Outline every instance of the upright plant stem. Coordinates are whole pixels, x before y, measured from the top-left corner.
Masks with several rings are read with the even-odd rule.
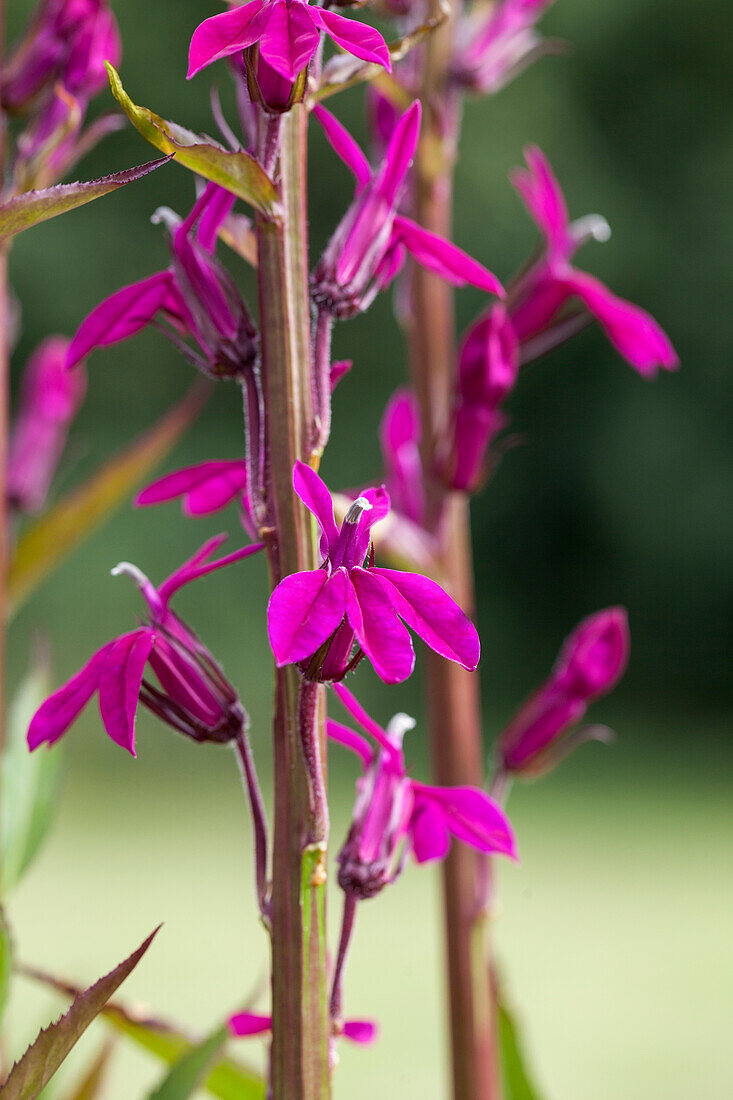
[[[293,666],[276,671],[274,731],[274,824],[272,914],[272,1100],[324,1100],[328,1095],[328,1057],[327,966],[325,936],[325,897],[327,824],[317,810],[326,775],[320,774],[313,783],[307,765],[321,767],[325,756],[325,703],[323,687],[304,684]],[[283,206],[283,216],[276,221],[260,218],[257,223],[259,300],[265,411],[266,492],[273,525],[267,535],[272,585],[291,572],[318,567],[312,520],[292,491],[292,472],[295,459],[308,459],[313,418],[308,286],[306,200],[306,111],[298,104],[282,118],[279,145],[278,176]],[[316,698],[302,699],[304,690]]]
[[[481,855],[465,845],[455,844],[443,866],[444,909],[449,996],[453,1095],[456,1100],[495,1100],[500,1094],[485,922],[479,896],[486,872]],[[454,367],[454,296],[448,284],[418,267],[413,272],[414,313],[410,337],[413,378],[421,411],[424,469],[435,470],[435,443],[449,415]],[[418,155],[414,213],[417,221],[430,231],[451,237],[454,147],[458,120],[446,118],[445,111],[457,110],[446,87],[453,32],[452,18],[428,39],[421,96],[425,113]],[[479,677],[428,652],[426,671],[427,704],[434,778],[441,785],[482,785],[484,780]],[[428,492],[429,523],[441,534],[442,575],[454,598],[470,616],[474,610],[474,593],[468,501],[432,482]]]
[[[10,353],[9,330],[10,320],[7,251],[7,245],[0,244],[0,752],[4,743],[5,721],[5,632],[6,610],[6,580],[8,568],[8,547],[10,537],[5,486],[6,481],[8,434],[9,386],[9,359]],[[0,106],[0,197],[4,192],[5,169],[6,129],[4,112]],[[4,54],[6,5],[4,0],[0,0],[0,65]]]

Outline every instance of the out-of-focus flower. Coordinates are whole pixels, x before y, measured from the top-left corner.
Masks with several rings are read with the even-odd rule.
[[[573,731],[583,717],[590,702],[607,693],[617,684],[627,666],[630,642],[627,615],[622,607],[613,607],[596,613],[583,621],[567,639],[549,678],[524,704],[501,735],[498,744],[500,763],[504,772],[531,775],[539,774],[551,768],[570,751],[585,740],[604,739],[609,732],[605,727],[592,726]]]
[[[47,699],[32,718],[27,737],[31,751],[43,743],[52,744],[64,734],[94,694],[98,693],[100,713],[105,730],[112,740],[135,756],[135,718],[138,700],[171,727],[197,741],[223,743],[233,740],[244,730],[245,715],[237,695],[210,652],[168,605],[176,591],[197,579],[263,549],[261,544],[249,545],[214,561],[208,560],[227,537],[222,535],[208,540],[197,553],[156,588],[135,566],[123,562],[113,570],[113,575],[127,574],[136,581],[147,603],[149,623],[104,645],[76,675]],[[158,679],[158,688],[144,678],[146,665]]]
[[[93,310],[81,324],[71,343],[67,364],[72,367],[96,348],[113,345],[134,335],[159,316],[171,326],[166,333],[197,367],[213,377],[240,377],[250,373],[257,356],[257,334],[251,317],[232,279],[214,257],[218,229],[231,210],[235,196],[210,182],[184,221],[169,211],[159,212],[158,219],[166,221],[171,230],[172,265],[167,269],[117,291]],[[195,351],[180,337],[191,337],[200,350]]]
[[[52,337],[43,342],[30,359],[23,376],[18,410],[13,424],[9,446],[6,491],[10,507],[26,513],[35,513],[42,509],[66,442],[69,427],[79,408],[86,392],[86,371],[82,368],[73,373],[68,372],[65,365],[69,342],[63,337]]]
[[[419,413],[416,398],[410,389],[403,387],[395,392],[388,402],[381,421],[379,435],[385,466],[385,482],[390,495],[392,509],[419,525],[424,520],[425,498],[422,468],[419,447],[421,432]]]
[[[419,863],[445,858],[453,837],[483,852],[517,857],[516,842],[503,809],[481,789],[470,787],[432,787],[413,780],[407,775],[402,748],[403,735],[416,724],[408,715],[395,715],[385,730],[369,717],[352,694],[339,684],[333,688],[343,705],[362,728],[379,745],[377,750],[360,734],[333,720],[328,721],[328,736],[359,756],[364,766],[364,773],[357,781],[357,794],[349,834],[337,858],[339,866],[339,883],[344,890],[361,898],[371,897],[396,878],[410,850]]]
[[[347,52],[365,61],[379,64],[391,71],[389,52],[382,36],[374,28],[301,0],[251,0],[245,4],[232,6],[229,11],[210,17],[197,27],[190,44],[188,78],[192,77],[214,61],[240,53],[257,44],[260,55],[275,73],[292,82],[307,65],[318,47],[322,30]]]
[[[371,528],[389,512],[390,502],[386,488],[367,489],[352,503],[339,530],[335,522],[331,495],[320,477],[304,463],[297,462],[292,479],[296,493],[318,521],[322,532],[321,549],[324,564],[317,570],[294,573],[283,579],[273,592],[268,607],[268,633],[278,667],[296,662],[309,680],[339,681],[365,653],[379,676],[387,683],[401,682],[412,673],[415,657],[410,636],[403,621],[436,652],[470,670],[478,664],[480,648],[477,630],[454,601],[435,582],[416,574],[375,567],[368,558]],[[352,658],[355,642],[360,647]]]
[[[478,4],[459,20],[451,69],[452,78],[457,85],[485,94],[493,94],[510,82],[544,52],[546,45],[534,26],[554,0],[501,0],[496,4]]]
[[[428,231],[397,212],[419,137],[421,113],[420,103],[416,100],[397,122],[380,166],[373,172],[365,155],[352,137],[330,112],[318,104],[313,110],[334,150],[355,176],[357,183],[355,199],[335,231],[313,274],[312,293],[317,306],[335,317],[349,317],[367,309],[379,291],[387,287],[400,271],[409,252],[419,264],[457,286],[472,284],[492,294],[503,295],[501,284],[491,272],[452,243]]]
[[[139,507],[155,505],[181,498],[184,515],[194,517],[208,515],[221,510],[234,501],[238,501],[243,527],[252,538],[256,537],[256,526],[252,516],[248,490],[247,462],[243,460],[220,460],[207,462],[173,472],[160,478],[141,491],[134,503]]]
[[[233,1015],[228,1022],[230,1034],[235,1037],[250,1037],[270,1033],[273,1019],[268,1015],[244,1012]],[[346,1019],[338,1033],[345,1038],[357,1044],[364,1045],[370,1045],[378,1039],[378,1025],[375,1020],[365,1019]]]

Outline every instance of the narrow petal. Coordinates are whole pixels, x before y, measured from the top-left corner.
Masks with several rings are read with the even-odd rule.
[[[200,578],[253,555],[264,549],[264,543],[255,543],[240,548],[212,561],[205,560],[229,536],[219,535],[211,539],[186,563],[160,585],[158,590],[161,601],[166,605],[177,590]]]
[[[247,1037],[262,1034],[270,1031],[272,1022],[271,1016],[246,1012],[232,1015],[228,1022],[229,1033],[235,1037]]]
[[[367,1019],[351,1019],[344,1022],[342,1033],[344,1038],[358,1044],[367,1045],[371,1044],[377,1040],[379,1031],[378,1025],[375,1021]]]
[[[513,859],[518,859],[516,842],[510,823],[502,808],[481,789],[470,787],[430,787],[414,782],[413,787],[416,807],[425,801],[442,812],[446,826],[457,838],[481,851],[506,855]]]
[[[350,571],[346,600],[347,616],[361,646],[380,678],[387,683],[398,683],[408,678],[413,671],[415,659],[414,652],[409,634],[398,618],[386,586],[373,572],[356,567]]]
[[[365,731],[376,740],[379,745],[391,753],[394,752],[394,747],[387,732],[370,717],[352,693],[341,684],[337,683],[332,685],[334,691],[342,705]]]
[[[568,231],[569,217],[563,193],[546,157],[536,145],[525,148],[525,158],[529,169],[517,169],[510,174],[511,181],[520,194],[532,218],[546,237],[550,251],[555,259],[568,258],[574,250],[574,244]]]
[[[360,190],[370,182],[372,173],[368,159],[355,140],[333,114],[321,105],[317,103],[313,109],[313,114],[321,126],[329,143],[338,156],[354,175],[357,182],[357,190]]]
[[[369,571],[388,583],[390,597],[398,614],[434,651],[470,670],[476,669],[480,654],[480,643],[475,627],[458,605],[434,581],[416,574],[381,568],[376,568]]]
[[[390,73],[392,68],[388,47],[382,35],[375,29],[354,19],[347,18],[322,8],[310,8],[310,13],[323,29],[336,43],[353,56],[365,61],[381,65]]]
[[[333,502],[330,493],[325,484],[316,472],[308,465],[298,459],[293,471],[293,486],[296,493],[306,507],[317,519],[322,531],[326,545],[326,556],[332,553],[338,537],[338,531],[334,517]]]
[[[399,119],[389,143],[382,166],[375,182],[381,198],[390,207],[395,205],[400,196],[417,147],[421,121],[421,105],[419,100],[415,100]]]
[[[151,506],[182,497],[184,514],[192,516],[206,515],[222,509],[232,501],[246,494],[247,482],[246,463],[240,460],[227,461],[212,461],[178,470],[157,480],[143,490],[134,501],[136,506]]]
[[[346,604],[346,571],[338,570],[330,577],[324,570],[298,572],[283,579],[272,593],[268,606],[268,636],[278,667],[306,659],[315,653],[337,628],[344,616]]]
[[[109,346],[126,339],[144,328],[165,305],[171,296],[174,283],[172,272],[164,271],[123,288],[99,304],[83,321],[72,340],[67,357],[67,367],[72,368],[97,347]]]
[[[318,46],[319,38],[317,22],[312,16],[315,10],[297,0],[272,0],[268,22],[260,41],[260,54],[276,72],[287,80],[293,81],[307,64]]]
[[[327,736],[333,741],[355,753],[362,761],[365,767],[369,766],[372,761],[374,753],[370,745],[364,737],[340,723],[330,718],[327,721]]]
[[[196,28],[192,37],[189,53],[189,66],[187,78],[191,78],[202,69],[215,61],[239,52],[257,40],[262,29],[262,20],[256,19],[265,6],[265,0],[251,0],[251,2],[207,19]]]
[[[70,680],[45,700],[32,718],[27,735],[27,742],[30,750],[36,749],[42,743],[52,744],[62,736],[84,708],[98,687],[100,667],[112,643],[94,654],[88,663]]]
[[[651,315],[639,307],[613,294],[601,281],[586,273],[573,270],[564,281],[569,290],[581,298],[589,310],[597,319],[611,342],[620,354],[644,377],[654,377],[659,367],[672,370],[679,366],[679,359],[668,337]]]
[[[450,848],[450,834],[445,821],[445,815],[440,807],[425,798],[415,800],[410,827],[412,849],[418,863],[444,859]]]
[[[99,670],[99,702],[100,712],[105,729],[112,740],[135,756],[135,717],[144,670],[155,638],[154,632],[146,627],[119,638],[109,648]]]
[[[408,218],[399,215],[395,218],[394,230],[400,240],[421,266],[440,276],[453,285],[461,287],[470,284],[489,293],[504,297],[505,291],[497,277],[481,264],[455,245],[441,237],[423,228]]]
[[[354,562],[363,562],[367,552],[371,538],[372,528],[387,516],[390,511],[391,504],[389,495],[384,485],[367,489],[360,492],[360,497],[368,502],[370,508],[362,513],[359,519],[357,534],[354,545],[353,558]]]
[[[329,379],[330,389],[332,393],[340,381],[351,371],[353,364],[353,359],[334,361],[331,365],[329,375]]]

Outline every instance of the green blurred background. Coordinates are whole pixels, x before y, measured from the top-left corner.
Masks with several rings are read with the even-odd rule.
[[[574,215],[603,212],[614,230],[608,245],[587,245],[580,263],[653,312],[674,339],[683,370],[644,384],[593,328],[525,374],[510,403],[513,429],[526,435],[473,506],[487,750],[518,702],[546,673],[565,634],[587,613],[614,602],[629,607],[633,659],[622,685],[591,714],[619,730],[614,748],[589,747],[546,781],[513,792],[511,807],[524,861],[502,874],[503,911],[495,929],[501,963],[542,1095],[550,1100],[728,1098],[733,1084],[726,1048],[730,1006],[730,630],[733,601],[729,364],[733,333],[730,305],[733,8],[723,0],[558,1],[541,26],[570,44],[566,57],[545,59],[493,99],[466,104],[455,238],[505,279],[526,259],[536,235],[506,177],[527,142],[539,142],[557,169]],[[9,909],[23,958],[92,980],[163,919],[166,927],[126,991],[193,1027],[208,1028],[266,978],[266,944],[253,912],[247,819],[229,753],[189,746],[141,714],[135,763],[108,742],[91,707],[67,739],[65,787],[57,830]],[[399,885],[365,908],[347,980],[347,1011],[381,1019],[384,1037],[372,1051],[343,1049],[335,1097],[399,1096],[438,1100],[447,1096],[437,875],[410,867]],[[42,336],[72,329],[103,295],[165,264],[163,232],[147,221],[157,205],[188,209],[192,180],[174,165],[122,192],[28,233],[12,249],[12,276],[25,321],[14,372]],[[109,636],[129,628],[139,605],[127,582],[107,574],[124,557],[159,580],[213,531],[237,528],[234,513],[193,524],[171,506],[159,511],[122,511],[69,560],[18,616],[11,638],[11,677],[18,680],[38,631],[49,634],[59,683]],[[177,399],[192,373],[158,334],[150,332],[91,358],[89,394],[68,448],[57,491],[78,483]],[[405,376],[404,345],[386,299],[336,333],[335,353],[356,363],[335,397],[335,425],[322,471],[333,487],[367,482],[380,472],[375,428],[387,397]],[[201,0],[115,2],[126,51],[121,72],[132,98],[196,129],[211,129],[206,77],[184,81],[189,33],[213,9]],[[264,640],[264,567],[256,562],[183,593],[177,606],[222,658],[252,714],[254,743],[268,784],[269,663]],[[199,422],[171,456],[168,468],[242,450],[237,391],[222,384]],[[350,196],[350,178],[314,133],[311,208],[314,259]],[[362,665],[359,692],[379,719],[399,709],[422,715],[419,678],[386,692]],[[149,149],[127,130],[111,138],[81,166],[86,179],[148,158]],[[145,1057],[121,1052],[108,1097],[123,1100],[144,1095],[157,1067]],[[54,1005],[18,985],[11,1012],[16,1042],[26,1039]],[[355,771],[334,755],[332,777],[336,843],[344,834]],[[333,101],[338,114],[364,138],[361,92]],[[461,328],[482,308],[481,294],[468,289],[457,296]],[[415,773],[428,774],[420,729],[408,741]],[[22,26],[31,3],[11,4],[11,33]],[[99,1039],[90,1034],[80,1054],[89,1057]],[[214,73],[228,102],[225,72]],[[248,289],[252,274],[233,264]]]

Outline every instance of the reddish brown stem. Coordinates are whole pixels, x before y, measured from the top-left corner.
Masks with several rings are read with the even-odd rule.
[[[6,582],[8,567],[8,549],[12,535],[9,529],[6,493],[6,472],[8,439],[10,355],[9,336],[9,301],[7,245],[0,245],[0,557],[0,752],[4,742],[5,720],[5,624],[7,611]],[[6,132],[5,115],[0,106],[0,197],[4,191],[5,170]],[[0,65],[4,54],[6,5],[4,0],[0,0]]]

